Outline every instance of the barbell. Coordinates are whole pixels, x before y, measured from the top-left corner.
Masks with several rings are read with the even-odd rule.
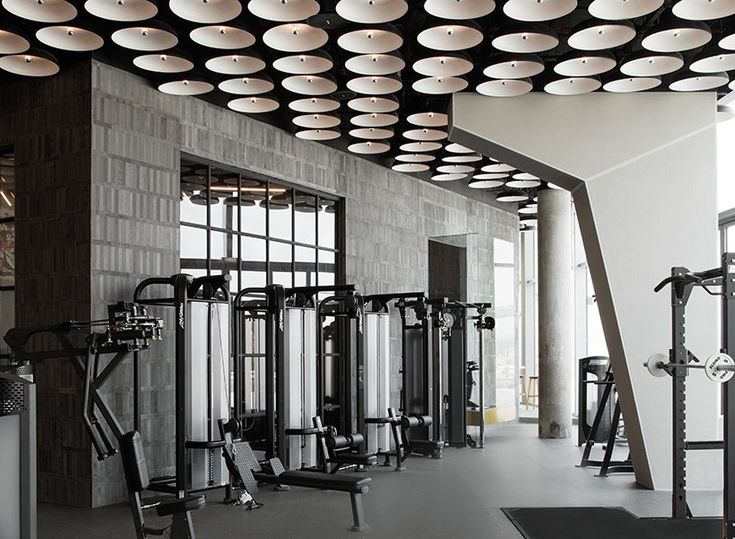
[[[679,364],[669,362],[669,358],[666,354],[660,353],[655,353],[648,358],[644,365],[653,376],[659,377],[666,376],[669,370],[681,368],[684,369],[703,369],[708,379],[717,383],[725,383],[735,376],[735,362],[732,357],[724,353],[716,353],[708,357],[702,365],[697,363]]]

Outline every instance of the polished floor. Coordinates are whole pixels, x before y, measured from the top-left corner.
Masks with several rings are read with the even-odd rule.
[[[512,424],[489,430],[485,449],[448,449],[443,460],[413,458],[408,461],[408,470],[399,474],[390,468],[378,468],[369,472],[373,479],[371,491],[365,498],[366,515],[370,530],[361,534],[348,532],[351,521],[349,495],[342,493],[297,489],[278,493],[264,487],[257,499],[265,504],[263,508],[250,512],[238,507],[223,506],[219,492],[210,493],[206,508],[193,514],[198,539],[221,539],[245,537],[302,538],[334,538],[363,536],[377,538],[471,538],[516,539],[522,537],[502,512],[501,507],[588,506],[622,506],[639,516],[667,516],[670,506],[670,493],[648,491],[636,487],[631,476],[595,477],[594,470],[576,468],[581,450],[568,440],[542,441],[535,437],[536,425]],[[134,537],[128,507],[123,505],[93,510],[76,509],[42,504],[39,508],[39,539],[113,539]],[[695,515],[710,516],[721,511],[721,494],[717,492],[691,492],[690,505]]]

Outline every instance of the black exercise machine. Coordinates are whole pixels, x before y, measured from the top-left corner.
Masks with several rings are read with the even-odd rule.
[[[313,421],[314,429],[308,434],[316,434],[320,448],[319,460],[322,472],[332,474],[346,468],[355,468],[359,471],[363,471],[367,467],[377,464],[377,455],[365,453],[365,436],[361,433],[339,434],[334,427],[324,426],[319,416],[314,416]]]
[[[607,375],[610,364],[609,356],[590,356],[578,359],[578,400],[577,404],[578,426],[578,438],[577,445],[582,446],[589,440],[594,420],[591,413],[591,395],[595,395],[595,414],[597,413],[606,386],[603,382]],[[603,442],[608,439],[613,407],[609,399],[596,433],[593,437],[595,442]]]

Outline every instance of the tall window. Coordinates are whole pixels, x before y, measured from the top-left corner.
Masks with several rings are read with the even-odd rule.
[[[337,226],[338,201],[334,198],[275,182],[258,175],[185,159],[181,163],[181,231],[180,254],[182,271],[197,276],[201,275],[227,273],[231,276],[230,290],[277,284],[285,286],[331,285],[338,279],[339,249]]]
[[[0,148],[0,335],[4,335],[6,331],[14,326],[15,316],[15,217],[15,160],[12,148]],[[0,353],[9,353],[3,340],[0,349]]]

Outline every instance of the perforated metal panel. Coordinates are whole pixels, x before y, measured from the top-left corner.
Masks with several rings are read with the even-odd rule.
[[[16,415],[20,413],[25,409],[24,388],[22,383],[0,378],[0,416]]]
[[[258,484],[252,473],[252,466],[253,460],[259,471],[260,467],[251,450],[248,444],[243,442],[235,442],[233,445],[234,461],[242,479],[246,489],[251,495],[259,492]]]

